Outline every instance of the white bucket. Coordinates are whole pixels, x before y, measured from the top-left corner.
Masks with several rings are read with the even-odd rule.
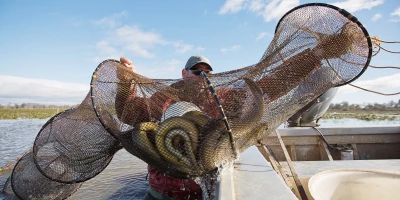
[[[340,152],[341,158],[341,160],[354,160],[353,151],[354,150],[344,150]]]
[[[171,117],[180,116],[181,116],[187,112],[194,111],[201,111],[199,107],[192,103],[191,102],[179,101],[169,106],[166,110],[162,116],[161,121],[163,121]]]
[[[321,172],[311,177],[308,184],[310,193],[315,200],[367,200],[371,199],[378,200],[387,200],[400,199],[400,172],[366,169],[341,169],[339,170],[330,170]]]

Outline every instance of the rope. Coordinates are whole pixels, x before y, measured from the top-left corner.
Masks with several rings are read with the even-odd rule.
[[[314,129],[320,134],[320,136],[325,144],[327,145],[329,149],[334,150],[340,150],[338,148],[334,147],[329,144],[324,136],[316,127],[311,127]]]
[[[390,66],[382,66],[384,67],[377,66],[369,65],[369,67],[374,68],[383,68],[381,69],[386,68],[399,69],[400,69],[400,67]]]
[[[320,130],[315,127],[311,127],[314,129],[320,134],[320,136],[325,144],[327,145],[329,149],[337,151],[341,151],[346,149],[350,149],[347,147],[334,147],[328,143],[326,139]]]
[[[354,85],[350,83],[347,84],[349,85],[356,88],[361,89],[361,90],[373,93],[382,95],[387,96],[391,96],[400,94],[400,92],[395,93],[391,93],[387,94],[371,90],[363,88],[359,86]],[[334,72],[337,76],[338,77],[344,81],[345,81],[340,75],[331,65],[329,61],[330,60],[326,60],[328,65],[329,65],[329,66]]]
[[[349,84],[349,85],[354,87],[368,92],[372,92],[373,93],[382,95],[387,96],[399,95],[400,93],[400,92],[394,93],[383,93],[367,89],[351,84]]]
[[[400,43],[400,41],[386,41],[376,38],[373,39],[383,43]]]
[[[205,80],[208,86],[211,93],[214,97],[217,105],[219,109],[221,115],[226,127],[231,144],[231,147],[234,154],[235,158],[238,158],[237,150],[236,152],[235,142],[233,137],[232,130],[230,126],[224,111],[214,88],[213,85],[209,79],[204,71],[201,71],[201,74]]]
[[[375,56],[380,52],[380,48],[378,48],[378,50],[374,52],[375,53],[371,56],[373,57]]]
[[[386,51],[390,53],[400,54],[400,52],[391,51],[384,48],[378,44],[376,44],[379,48],[384,50],[385,51]]]

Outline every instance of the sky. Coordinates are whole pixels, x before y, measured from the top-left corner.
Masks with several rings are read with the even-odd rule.
[[[81,102],[88,92],[92,73],[100,62],[106,59],[118,59],[122,56],[131,59],[139,74],[152,78],[180,78],[181,70],[191,55],[203,55],[209,58],[216,73],[240,68],[257,63],[272,40],[275,28],[280,18],[289,10],[302,4],[314,2],[303,0],[270,0],[180,1],[176,0],[166,1],[147,0],[143,1],[100,1],[96,0],[77,1],[73,0],[47,1],[12,1],[0,0],[0,76],[0,104],[5,105],[18,103],[65,104],[75,105]],[[370,35],[389,41],[400,41],[400,0],[332,0],[319,2],[332,4],[346,10],[356,16],[366,28]],[[400,70],[392,69],[375,69],[370,68],[352,84],[385,93],[400,92]],[[333,103],[347,102],[360,104],[396,102],[400,99],[400,95],[392,96],[383,96],[367,92],[348,86],[342,86],[334,98]],[[373,58],[370,64],[378,66],[400,66],[400,54],[391,54],[382,52]],[[400,51],[400,44],[383,44],[383,47],[393,51]]]

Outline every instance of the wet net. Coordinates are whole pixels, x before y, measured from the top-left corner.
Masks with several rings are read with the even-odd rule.
[[[39,133],[35,141],[32,156],[36,167],[44,176],[55,183],[71,184],[88,180],[102,171],[110,161],[115,153],[122,147],[154,168],[174,177],[187,178],[203,177],[216,170],[219,166],[237,159],[240,153],[269,134],[304,106],[330,88],[349,83],[359,77],[365,70],[369,63],[372,51],[370,39],[367,32],[357,19],[344,10],[325,4],[306,4],[293,9],[283,16],[276,28],[274,38],[258,63],[236,70],[214,74],[203,73],[195,78],[185,79],[151,79],[132,72],[116,60],[106,60],[97,67],[92,77],[90,93],[78,107],[60,114],[51,119]]]
[[[37,168],[33,160],[32,152],[29,152],[20,159],[15,166],[11,175],[5,184],[4,188],[4,192],[7,196],[12,197],[18,197],[18,199],[64,199],[68,197],[76,191],[81,185],[81,183],[67,184],[53,181],[44,176]]]
[[[108,60],[100,64],[93,75],[91,96],[95,110],[103,124],[116,138],[129,136],[131,139],[123,145],[128,151],[159,170],[178,177],[197,176],[207,173],[224,163],[234,160],[236,155],[266,136],[283,123],[298,110],[330,88],[348,83],[358,77],[365,69],[371,55],[371,43],[366,32],[355,18],[345,12],[330,6],[312,6],[306,5],[293,10],[283,17],[277,26],[275,36],[259,63],[236,70],[208,75],[209,83],[201,75],[196,79],[176,79],[170,80],[151,79],[126,70],[118,61]]]
[[[113,156],[121,147],[119,142],[107,132],[97,118],[95,113],[91,105],[89,94],[82,103],[76,108],[67,110],[55,116],[46,123],[36,137],[33,148],[33,155],[36,166],[43,174],[50,179],[64,183],[75,183],[85,181],[95,176],[107,167]]]
[[[10,177],[4,186],[3,192],[10,196],[15,196],[21,199],[64,199],[68,197],[80,187],[80,183],[89,179],[95,176],[107,167],[113,156],[121,147],[119,142],[107,132],[98,120],[90,101],[89,95],[78,107],[59,113],[47,121],[43,126],[36,138],[33,146],[33,150],[26,153],[16,164]]]
[[[11,175],[10,180],[11,186],[15,196],[19,197],[21,199],[64,199],[68,197],[78,189],[81,185],[80,183],[70,184],[55,182],[49,179],[42,174],[37,168],[33,160],[32,151],[22,157],[15,166]],[[6,185],[7,188],[7,182]]]

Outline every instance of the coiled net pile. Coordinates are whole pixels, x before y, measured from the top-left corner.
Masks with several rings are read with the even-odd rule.
[[[367,32],[357,19],[342,9],[327,4],[306,4],[289,11],[278,23],[273,40],[258,63],[236,70],[209,75],[210,85],[202,77],[195,79],[151,79],[126,70],[117,60],[106,60],[99,65],[93,74],[90,92],[79,107],[62,113],[52,118],[39,133],[35,141],[32,153],[22,158],[32,162],[19,162],[11,175],[11,185],[24,181],[27,173],[39,173],[47,180],[59,186],[49,188],[35,188],[34,196],[38,197],[43,194],[58,193],[62,190],[70,193],[56,198],[65,198],[73,191],[77,183],[85,181],[100,173],[107,165],[118,150],[124,148],[153,167],[174,177],[193,178],[206,175],[222,164],[236,159],[238,154],[268,135],[297,111],[328,89],[340,85],[347,84],[360,76],[368,65],[371,57],[371,42]],[[12,187],[14,193],[22,197],[32,188],[32,184],[21,186]],[[30,171],[33,161],[36,168]]]

